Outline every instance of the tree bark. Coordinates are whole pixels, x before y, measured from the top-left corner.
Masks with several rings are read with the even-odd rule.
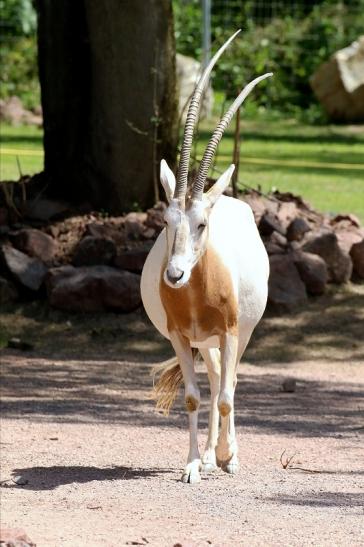
[[[38,33],[40,78],[44,119],[45,174],[50,194],[74,202],[89,202],[95,207],[116,214],[135,208],[146,208],[154,202],[153,178],[162,156],[173,165],[175,161],[177,137],[176,133],[175,54],[171,0],[61,0],[38,0]]]

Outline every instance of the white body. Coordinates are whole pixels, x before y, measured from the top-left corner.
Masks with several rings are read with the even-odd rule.
[[[251,333],[263,314],[267,299],[267,284],[269,273],[269,263],[266,251],[261,239],[255,223],[252,211],[249,205],[237,199],[221,196],[212,210],[209,223],[209,243],[217,253],[230,273],[239,309],[239,337],[250,338]],[[141,281],[141,293],[144,306],[149,317],[154,325],[162,335],[169,339],[166,314],[161,301],[159,289],[163,266],[167,256],[166,230],[164,229],[160,234],[148,256],[143,269]],[[202,341],[190,340],[191,347],[199,348],[215,348],[220,346],[219,338],[214,336]]]

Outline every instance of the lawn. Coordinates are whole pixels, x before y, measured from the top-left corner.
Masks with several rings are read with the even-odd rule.
[[[301,195],[319,210],[332,213],[343,212],[356,213],[364,223],[364,126],[309,126],[300,124],[292,120],[275,122],[265,122],[241,121],[241,145],[239,179],[241,186],[245,185],[261,188],[264,193],[275,189],[292,192]],[[233,131],[229,130],[224,136],[219,146],[216,167],[219,171],[225,168],[232,162],[233,138]],[[200,129],[200,134],[196,157],[200,157],[214,127],[205,123]]]
[[[293,120],[267,121],[242,121],[239,180],[241,184],[260,188],[265,192],[275,189],[300,194],[319,210],[332,213],[343,212],[356,213],[364,223],[364,126],[311,126],[301,124]],[[43,166],[42,141],[42,130],[27,126],[12,127],[2,123],[0,140],[1,152],[0,180],[15,180],[19,178],[19,169],[17,163],[17,156],[23,174],[30,174],[40,171]],[[231,129],[225,135],[219,147],[216,165],[216,169],[221,170],[231,162],[233,146],[233,133]],[[200,157],[214,127],[213,121],[201,123],[196,157]]]
[[[0,128],[0,180],[19,180],[19,166],[22,174],[33,174],[43,170],[43,130],[34,126],[11,126],[7,124],[1,123]]]

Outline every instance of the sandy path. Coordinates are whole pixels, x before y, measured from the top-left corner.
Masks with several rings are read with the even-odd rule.
[[[3,360],[7,381],[2,424],[2,481],[19,475],[26,484],[20,487],[11,482],[2,489],[2,523],[12,527],[23,527],[37,545],[50,547],[139,545],[172,546],[180,542],[183,546],[280,545],[343,545],[358,546],[364,544],[364,458],[362,441],[364,400],[363,395],[364,365],[355,361],[339,367],[324,363],[297,362],[284,367],[244,365],[236,403],[241,470],[235,478],[221,472],[205,477],[199,486],[182,485],[179,480],[187,449],[186,418],[180,401],[168,419],[156,415],[148,398],[149,388],[148,363],[115,362],[111,379],[109,362],[51,361],[44,359],[25,359],[10,351]],[[298,469],[283,470],[279,460],[284,448],[289,456],[296,453],[294,466],[318,471],[312,474]],[[288,394],[280,392],[281,381],[288,373],[299,380],[296,393]],[[201,413],[201,448],[206,437],[207,406],[205,402]],[[206,377],[201,373],[200,382],[205,401],[207,393]]]
[[[132,545],[182,546],[364,546],[364,347],[363,342],[364,286],[349,286],[315,300],[294,315],[278,317],[267,315],[258,328],[244,358],[236,396],[236,419],[241,468],[238,476],[232,477],[221,472],[206,477],[196,486],[184,485],[179,481],[188,449],[187,418],[180,398],[168,419],[155,414],[149,395],[151,386],[150,365],[171,353],[169,346],[157,335],[141,312],[126,316],[112,314],[79,316],[70,316],[31,304],[0,313],[0,340],[19,335],[35,344],[33,352],[1,350],[2,417],[1,430],[1,524],[10,527],[22,527],[39,547],[80,547]],[[208,388],[206,375],[200,366],[199,382],[203,401],[200,416],[202,449],[206,437]],[[297,392],[289,394],[281,391],[282,379],[293,375],[297,380]],[[283,469],[279,459],[284,449],[288,456],[296,454],[291,465],[305,469]],[[21,484],[14,484],[14,477],[20,477]]]

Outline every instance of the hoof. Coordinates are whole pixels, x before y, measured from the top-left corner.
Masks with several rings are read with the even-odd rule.
[[[182,483],[189,484],[198,484],[200,481],[201,483],[201,477],[199,472],[187,472],[185,471],[182,476],[181,479]]]
[[[218,468],[214,463],[210,463],[208,462],[202,464],[202,471],[206,473],[211,473],[215,472]]]
[[[188,484],[196,484],[200,482],[201,480],[200,471],[199,473],[201,466],[201,461],[199,460],[194,460],[194,461],[188,464],[187,465],[182,475],[181,480],[183,483]]]
[[[239,465],[236,463],[226,463],[228,464],[224,464],[221,466],[222,470],[228,474],[233,475],[237,474],[237,473],[239,469]]]

